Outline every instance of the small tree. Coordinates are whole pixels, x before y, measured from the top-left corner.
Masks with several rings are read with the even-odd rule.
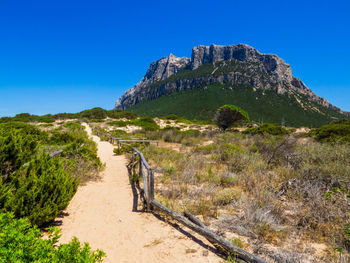
[[[224,105],[218,109],[215,115],[215,116],[214,120],[220,129],[225,130],[229,128],[234,124],[239,121],[244,120],[249,120],[249,116],[247,112],[240,108],[236,106],[232,105]]]

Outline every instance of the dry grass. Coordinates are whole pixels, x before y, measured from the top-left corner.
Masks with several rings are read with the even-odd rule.
[[[210,137],[213,143],[205,146],[195,145],[187,152],[182,153],[169,149],[150,146],[144,149],[145,156],[158,173],[156,177],[156,198],[177,211],[187,210],[203,218],[205,222],[222,234],[232,232],[248,238],[252,249],[255,253],[268,255],[268,259],[275,262],[302,262],[306,258],[312,262],[332,262],[340,250],[345,254],[349,248],[344,240],[344,226],[350,223],[350,161],[350,146],[321,144],[308,139],[303,140],[302,144],[292,136],[254,136],[237,133],[219,133]],[[325,243],[329,251],[309,251],[303,247],[310,242]]]

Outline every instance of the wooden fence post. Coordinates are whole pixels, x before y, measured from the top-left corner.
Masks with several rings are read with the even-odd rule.
[[[133,168],[132,173],[132,177],[134,177],[136,173],[135,169],[136,171],[136,165],[133,165],[132,170]],[[132,157],[132,163],[134,163],[136,159],[136,154],[137,153],[133,152]]]
[[[140,170],[139,168],[140,177],[144,178],[143,179],[144,192],[146,204],[146,209],[149,210],[150,208],[149,188],[149,182],[148,177],[146,172],[144,172],[143,161],[139,153],[138,152],[139,158],[139,162]]]
[[[154,199],[154,173],[152,169],[148,169],[149,181],[149,195],[150,201],[153,201]],[[152,209],[152,207],[149,208]]]

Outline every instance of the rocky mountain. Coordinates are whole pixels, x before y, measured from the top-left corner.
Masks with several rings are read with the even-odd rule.
[[[245,44],[240,44],[236,45],[222,46],[217,45],[205,46],[201,45],[193,48],[191,58],[184,57],[180,58],[171,54],[151,64],[142,80],[135,86],[124,94],[116,103],[116,109],[128,109],[138,104],[148,102],[172,93],[204,88],[210,85],[217,83],[225,84],[230,87],[244,87],[251,88],[255,91],[271,91],[278,95],[286,95],[293,98],[299,105],[306,110],[320,111],[319,108],[312,105],[307,106],[307,101],[335,112],[341,115],[347,114],[340,109],[332,105],[324,99],[315,94],[299,79],[293,76],[290,65],[286,64],[282,59],[275,55],[271,54],[262,54],[255,49]],[[302,100],[301,96],[306,99]]]

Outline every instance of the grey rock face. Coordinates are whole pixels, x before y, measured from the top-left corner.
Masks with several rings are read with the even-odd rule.
[[[169,56],[160,59],[152,63],[149,67],[145,75],[139,83],[132,88],[127,91],[116,103],[116,108],[123,108],[127,105],[133,105],[139,102],[139,98],[135,97],[142,89],[151,84],[159,80],[163,80],[180,71],[186,68],[190,64],[190,59],[185,57],[180,58],[170,54]]]
[[[239,44],[237,45],[221,46],[217,45],[205,46],[201,45],[193,48],[191,58],[181,57],[177,57],[171,54],[151,64],[142,80],[136,85],[125,93],[116,103],[116,109],[123,109],[140,102],[155,99],[161,96],[170,94],[177,91],[198,88],[214,83],[228,83],[231,85],[249,85],[256,89],[268,89],[273,90],[279,94],[297,92],[305,95],[311,100],[323,106],[328,107],[343,113],[340,109],[330,104],[326,100],[315,95],[303,82],[292,75],[290,66],[277,56],[272,54],[262,54],[255,49],[245,44]],[[224,65],[230,61],[239,61],[244,70],[235,71],[219,75],[213,73],[207,76],[190,79],[181,79],[176,82],[165,82],[156,89],[145,89],[150,85],[166,79],[180,71],[187,69],[194,70],[207,63],[213,64],[217,68]]]
[[[276,83],[278,87],[277,90],[280,93],[284,93],[284,83],[290,83],[293,79],[291,71],[290,65],[286,64],[282,59],[275,55],[271,54],[261,54],[255,49],[247,45],[243,44],[237,44],[239,45],[221,46],[216,45],[206,46],[197,46],[192,49],[191,64],[191,69],[194,70],[201,66],[201,65],[205,63],[209,63],[214,64],[215,62],[229,60],[236,60],[244,62],[248,62],[250,64],[254,63],[258,64],[262,67],[265,72],[271,75],[271,80]]]
[[[261,54],[255,49],[246,44],[242,44],[225,46],[221,46],[212,44],[214,45],[208,46],[202,46],[202,45],[192,48],[191,64],[191,68],[195,69],[205,63],[213,63],[219,61],[225,60],[229,60],[233,59],[245,62],[261,62],[265,68],[267,72],[279,71],[282,72],[286,71],[286,70],[290,72],[290,67],[282,59],[275,55],[269,54]]]

